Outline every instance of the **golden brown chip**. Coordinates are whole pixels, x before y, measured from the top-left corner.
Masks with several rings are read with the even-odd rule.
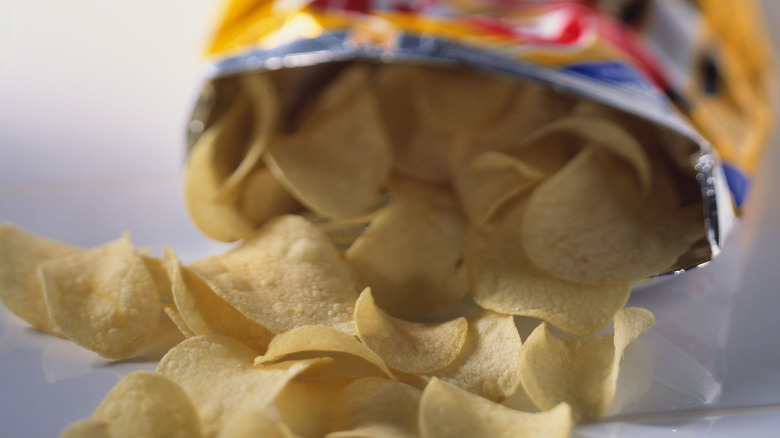
[[[403,320],[391,316],[376,306],[370,290],[366,289],[361,294],[355,309],[355,319],[358,335],[363,343],[377,353],[390,368],[407,373],[431,373],[450,365],[461,351],[465,342],[468,325],[467,320],[463,317],[440,323],[422,323]]]
[[[381,200],[383,190],[392,167],[392,156],[391,147],[380,121],[375,99],[370,89],[364,89],[341,104],[339,111],[330,111],[306,122],[294,133],[278,135],[265,156],[266,163],[281,183],[303,204],[324,217],[337,218],[353,217],[366,213]]]
[[[144,343],[157,325],[161,308],[159,296],[153,279],[142,258],[126,234],[123,237],[103,245],[44,263],[40,267],[44,293],[52,318],[60,329],[70,340],[106,358],[121,359],[132,356]]]
[[[275,364],[254,365],[254,361],[256,354],[255,350],[231,338],[217,335],[208,335],[189,338],[170,350],[160,362],[157,368],[157,372],[179,384],[192,400],[202,423],[204,436],[213,437],[238,412],[249,410],[264,411],[289,381],[313,366],[320,366],[323,360],[317,359],[284,362]]]
[[[332,368],[341,368],[341,374],[332,374],[331,377],[348,377],[383,374],[393,378],[393,374],[379,355],[361,343],[353,336],[333,328],[324,326],[302,326],[278,335],[272,340],[266,353],[256,358],[254,363],[259,364],[273,363],[294,358],[317,357],[335,357],[337,361]]]
[[[543,438],[568,437],[572,428],[571,411],[567,404],[562,403],[545,412],[535,413],[516,411],[434,378],[425,388],[420,403],[420,419],[421,437],[426,438],[491,437],[524,438],[536,437]]]
[[[340,252],[323,232],[300,216],[285,215],[277,217],[268,222],[239,246],[224,253],[202,259],[190,264],[188,268],[205,280],[215,293],[248,318],[275,333],[280,333],[302,325],[328,325],[353,334],[352,314],[357,294],[351,273]]]
[[[10,222],[1,222],[0,227],[0,300],[10,311],[34,327],[47,333],[62,337],[62,333],[51,317],[47,306],[38,272],[39,264],[83,251],[81,248],[34,234]]]
[[[631,283],[627,282],[595,284],[581,284],[563,280],[542,271],[529,261],[520,243],[520,226],[524,212],[526,199],[519,198],[493,223],[487,223],[473,228],[467,240],[466,263],[471,284],[471,294],[475,302],[485,308],[504,314],[529,316],[544,320],[567,332],[581,335],[595,332],[608,325],[617,311],[625,305],[631,290]]]
[[[401,382],[377,377],[367,377],[355,381],[345,388],[336,402],[336,412],[328,438],[367,437],[407,437],[411,438],[419,436],[418,417],[418,411],[422,391],[418,389]]]
[[[195,438],[203,436],[195,407],[185,391],[171,379],[150,371],[133,371],[119,381],[95,410],[91,416],[92,420],[107,424],[109,435],[114,438],[157,437],[173,438],[178,437]]]
[[[432,375],[435,377],[493,401],[501,402],[512,395],[520,383],[519,369],[522,346],[521,339],[512,316],[503,315],[490,311],[485,311],[469,319],[468,331],[465,343],[460,353],[453,363]]]
[[[462,265],[462,245],[466,229],[466,222],[458,208],[457,202],[449,191],[442,189],[406,181],[396,180],[389,204],[380,210],[369,226],[347,251],[346,255],[360,288],[370,287],[379,307],[397,317],[410,318],[430,315],[456,302],[466,294],[468,286],[465,270]]]
[[[631,169],[609,153],[597,148],[589,148],[584,150],[560,171],[546,180],[531,195],[521,224],[522,230],[519,240],[531,261],[541,269],[563,279],[583,283],[635,282],[661,272],[692,244],[680,231],[690,218],[675,205],[676,195],[668,187],[661,189],[661,181],[653,187],[658,188],[643,196]]]
[[[165,254],[173,267],[172,279],[174,300],[179,318],[174,314],[171,318],[185,336],[217,334],[231,337],[253,348],[259,354],[265,351],[274,334],[263,326],[249,319],[217,295],[203,279],[186,267],[182,266],[175,254],[170,248],[165,248]],[[173,311],[165,310],[170,316]]]
[[[572,408],[574,419],[578,422],[590,421],[602,417],[614,398],[620,361],[626,346],[651,327],[654,321],[653,314],[643,308],[624,308],[617,313],[614,323],[614,334],[600,334],[581,337],[571,337],[559,338],[552,334],[543,323],[527,339],[521,360],[521,377],[523,386],[531,399],[541,409],[548,409],[562,402],[568,403]]]

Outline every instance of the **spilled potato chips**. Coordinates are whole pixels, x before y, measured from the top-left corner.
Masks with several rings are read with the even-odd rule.
[[[232,98],[219,102],[189,156],[183,185],[185,201],[196,226],[212,239],[237,243],[229,250],[184,264],[170,247],[160,259],[134,247],[127,236],[95,248],[78,248],[36,236],[11,224],[0,224],[0,297],[9,309],[38,329],[66,338],[109,359],[129,358],[157,336],[158,327],[177,328],[184,340],[166,352],[155,372],[132,373],[122,380],[88,419],[76,422],[63,432],[64,437],[105,436],[147,436],[266,437],[465,436],[566,437],[576,423],[602,418],[614,397],[623,350],[654,323],[647,310],[625,307],[634,284],[681,266],[684,255],[704,240],[701,200],[689,195],[696,178],[669,151],[640,134],[617,113],[579,104],[575,99],[540,86],[478,73],[406,64],[380,65],[345,63],[318,78],[318,70],[297,69],[289,75],[253,73],[218,80],[213,86],[228,89]],[[537,325],[523,343],[518,326],[531,322]],[[311,86],[312,96],[304,100],[293,91]],[[529,412],[509,407],[525,398]]]

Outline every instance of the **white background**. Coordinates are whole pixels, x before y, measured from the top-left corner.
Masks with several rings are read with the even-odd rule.
[[[131,230],[135,244],[159,250],[169,244],[187,262],[223,247],[204,238],[190,225],[180,201],[179,174],[183,162],[186,123],[202,79],[201,53],[218,6],[215,0],[69,0],[0,0],[0,220],[11,220],[32,231],[80,245],[98,245]],[[626,357],[622,382],[635,382],[622,385],[619,399],[626,402],[613,418],[577,429],[577,436],[702,437],[775,436],[780,428],[780,278],[780,204],[776,201],[780,185],[780,147],[775,139],[768,148],[741,223],[722,256],[711,266],[636,293],[631,303],[648,307],[657,314],[657,324]],[[153,356],[126,363],[108,363],[63,341],[38,334],[1,309],[0,324],[0,435],[12,437],[54,437],[68,423],[87,416],[121,375],[134,368],[154,368]],[[780,2],[767,0],[767,21],[780,24]],[[641,400],[633,400],[633,393],[643,393]]]

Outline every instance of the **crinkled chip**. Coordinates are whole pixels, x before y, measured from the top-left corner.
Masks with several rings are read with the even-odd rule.
[[[103,436],[115,438],[158,437],[163,438],[195,438],[203,436],[195,407],[185,391],[171,379],[151,371],[140,370],[129,373],[116,384],[97,407],[88,420],[74,423],[65,430],[61,436],[74,438],[76,437]],[[103,430],[108,432],[101,436]]]
[[[562,403],[545,412],[533,413],[517,411],[493,402],[435,378],[426,387],[421,398],[419,418],[422,438],[457,438],[490,437],[523,438],[527,437],[550,438],[567,438],[572,428],[571,409],[567,404]]]
[[[208,127],[188,154],[184,182],[184,199],[191,219],[198,229],[207,236],[218,241],[230,242],[238,240],[251,233],[256,225],[240,211],[238,204],[238,192],[232,193],[228,197],[223,191],[224,183],[233,173],[243,158],[251,134],[252,114],[247,99],[237,99],[225,114],[220,117],[212,126]]]
[[[634,282],[662,272],[674,262],[692,243],[687,234],[691,221],[690,213],[676,206],[676,193],[661,181],[654,184],[654,189],[643,196],[631,168],[613,155],[599,148],[586,148],[561,170],[542,183],[530,196],[521,225],[520,243],[533,263],[544,271],[566,280],[585,283]]]
[[[352,314],[357,294],[351,273],[340,252],[323,232],[300,216],[287,215],[273,218],[238,246],[224,253],[204,258],[189,265],[189,269],[205,280],[215,293],[248,318],[275,333],[280,333],[302,325],[328,325],[353,334]]]
[[[575,421],[582,422],[601,418],[614,398],[620,362],[625,347],[653,325],[654,319],[652,314],[645,309],[628,307],[620,310],[615,317],[614,326],[614,334],[598,334],[582,337],[557,337],[550,332],[545,324],[540,325],[529,337],[525,344],[521,362],[521,377],[523,386],[531,399],[538,407],[544,410],[563,402],[568,403],[572,408]]]
[[[418,417],[419,405],[422,391],[402,382],[378,377],[367,377],[355,381],[345,388],[336,402],[336,411],[328,438],[367,437],[419,437]]]
[[[346,257],[355,274],[356,280],[359,288],[370,287],[379,306],[394,316],[408,318],[427,316],[452,304],[467,294],[468,285],[465,270],[462,264],[462,247],[466,229],[466,221],[459,209],[457,201],[449,191],[408,181],[396,180],[389,204],[381,209],[368,227],[347,250]]]
[[[361,293],[355,308],[355,319],[358,335],[363,343],[377,353],[390,368],[407,373],[431,373],[450,365],[460,352],[465,343],[468,326],[467,320],[462,317],[440,323],[425,323],[402,320],[391,316],[377,306],[369,288]]]
[[[617,311],[625,305],[631,290],[631,282],[623,282],[596,284],[583,284],[562,280],[538,269],[527,257],[520,243],[520,224],[525,210],[526,197],[521,197],[493,222],[473,227],[468,237],[465,258],[471,284],[471,296],[480,306],[505,314],[529,316],[544,320],[569,333],[584,335],[600,330],[609,324]]]
[[[230,421],[232,416],[241,411],[250,410],[262,411],[272,403],[274,399],[290,380],[303,373],[309,368],[321,366],[324,360],[316,359],[283,362],[274,364],[254,365],[256,354],[255,350],[231,338],[218,335],[205,335],[186,339],[167,353],[158,364],[157,372],[179,384],[191,398],[198,412],[203,427],[204,437],[215,437],[221,427]]]
[[[38,270],[41,263],[81,252],[81,248],[34,234],[10,222],[2,222],[0,226],[0,301],[13,313],[37,329],[58,336],[64,336],[51,317],[46,303]]]
[[[283,185],[303,204],[324,217],[339,218],[351,217],[364,214],[380,201],[393,164],[391,147],[380,121],[375,99],[370,89],[364,89],[344,102],[337,111],[330,111],[303,123],[295,133],[280,133],[265,155],[265,162]]]
[[[302,326],[278,335],[272,340],[266,353],[254,359],[256,364],[272,363],[293,358],[310,357],[336,357],[337,361],[333,366],[351,367],[355,373],[370,375],[383,374],[392,378],[393,374],[380,356],[368,347],[362,344],[353,336],[333,328],[325,326]],[[358,360],[349,361],[348,356]],[[343,360],[344,365],[338,363]]]
[[[160,299],[153,279],[143,260],[127,234],[120,238],[103,245],[44,263],[40,267],[45,298],[53,320],[70,340],[106,358],[119,359],[130,357],[143,345],[158,323],[161,309]]]
[[[232,337],[256,350],[258,354],[265,351],[274,334],[263,326],[249,319],[230,305],[216,294],[205,281],[188,268],[183,266],[170,248],[165,248],[165,254],[173,267],[172,284],[174,301],[176,306],[176,314],[171,310],[165,310],[186,337],[191,334],[200,335],[217,334]]]
[[[512,316],[499,314],[491,311],[484,311],[478,315],[469,319],[469,325],[465,343],[460,353],[453,363],[432,375],[444,381],[496,402],[502,402],[513,394],[520,383],[519,369],[522,346],[521,339]]]

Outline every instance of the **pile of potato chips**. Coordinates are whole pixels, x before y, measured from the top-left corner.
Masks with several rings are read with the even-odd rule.
[[[305,70],[239,76],[224,84],[204,133],[189,153],[184,194],[194,222],[207,235],[220,241],[239,241],[231,250],[184,265],[169,247],[161,259],[133,245],[128,235],[94,248],[78,248],[38,236],[9,223],[0,224],[0,298],[10,310],[36,328],[70,340],[109,359],[128,358],[173,329],[183,340],[168,351],[154,372],[136,371],[122,379],[89,418],[72,424],[61,436],[313,437],[568,436],[573,424],[603,417],[614,396],[620,361],[625,347],[654,324],[648,310],[625,307],[632,285],[672,268],[704,239],[700,194],[690,189],[692,177],[669,159],[663,135],[590,103],[561,97],[541,87],[480,73],[402,65],[344,64],[326,80]]]

